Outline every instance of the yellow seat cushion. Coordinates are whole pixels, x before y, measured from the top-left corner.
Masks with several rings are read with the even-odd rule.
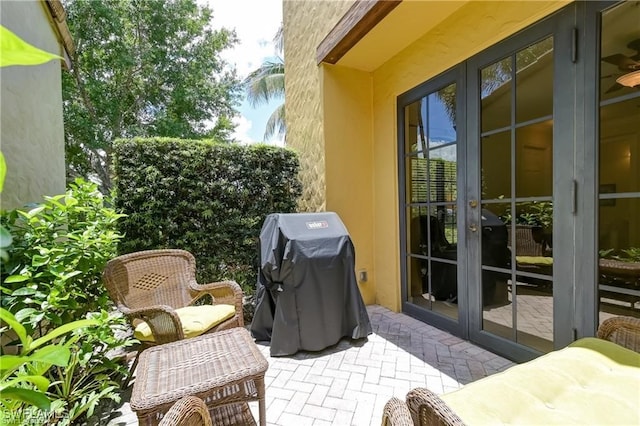
[[[516,256],[516,261],[521,264],[540,265],[553,265],[553,257],[533,256]]]
[[[583,338],[561,350],[552,352],[529,362],[512,367],[505,371],[469,384],[459,390],[440,396],[458,415],[466,425],[543,425],[566,424],[591,425],[640,425],[640,354],[605,340],[593,338]]]
[[[176,312],[180,319],[185,337],[190,338],[198,336],[204,333],[213,327],[230,318],[235,315],[235,307],[232,305],[221,304],[215,305],[190,306],[176,309]],[[149,326],[146,322],[142,322],[134,329],[134,337],[140,341],[151,342],[155,341],[154,337]]]

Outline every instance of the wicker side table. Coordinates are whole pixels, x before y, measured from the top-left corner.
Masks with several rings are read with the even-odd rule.
[[[193,338],[156,346],[146,350],[140,354],[130,405],[137,415],[140,425],[156,425],[173,404],[182,397],[191,395],[199,397],[205,401],[213,417],[217,419],[219,424],[232,424],[248,417],[251,424],[255,424],[247,405],[247,401],[259,401],[260,426],[266,426],[264,375],[268,367],[268,363],[257,347],[247,330],[243,328],[235,328]]]

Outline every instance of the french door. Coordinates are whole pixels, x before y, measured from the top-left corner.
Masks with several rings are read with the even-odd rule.
[[[573,8],[569,8],[471,59],[467,63],[467,182],[466,193],[469,309],[469,339],[516,359],[527,359],[567,344],[572,340],[572,320],[573,294],[575,207],[572,202],[574,196],[574,126],[570,125],[575,107],[575,64],[573,60]]]
[[[398,97],[398,120],[401,198],[403,311],[516,360],[525,360],[563,346],[581,336],[594,334],[598,321],[615,314],[639,315],[640,305],[640,86],[619,78],[640,69],[640,4],[636,2],[614,3],[576,3]]]

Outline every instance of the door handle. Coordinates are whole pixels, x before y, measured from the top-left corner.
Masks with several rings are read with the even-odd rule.
[[[472,223],[472,224],[469,225],[468,229],[472,232],[477,232],[478,228],[477,229],[477,225]]]

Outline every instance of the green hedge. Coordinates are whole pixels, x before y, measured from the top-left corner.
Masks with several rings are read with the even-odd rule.
[[[257,246],[260,229],[266,216],[274,212],[294,212],[301,190],[298,175],[299,162],[296,154],[292,150],[264,145],[243,145],[165,138],[117,140],[114,145],[115,199],[117,211],[128,215],[120,221],[120,232],[125,234],[117,250],[122,254],[142,250],[161,248],[178,248],[188,250],[196,257],[199,282],[208,282],[224,279],[236,280],[246,293],[252,293],[255,287],[258,258]]]

